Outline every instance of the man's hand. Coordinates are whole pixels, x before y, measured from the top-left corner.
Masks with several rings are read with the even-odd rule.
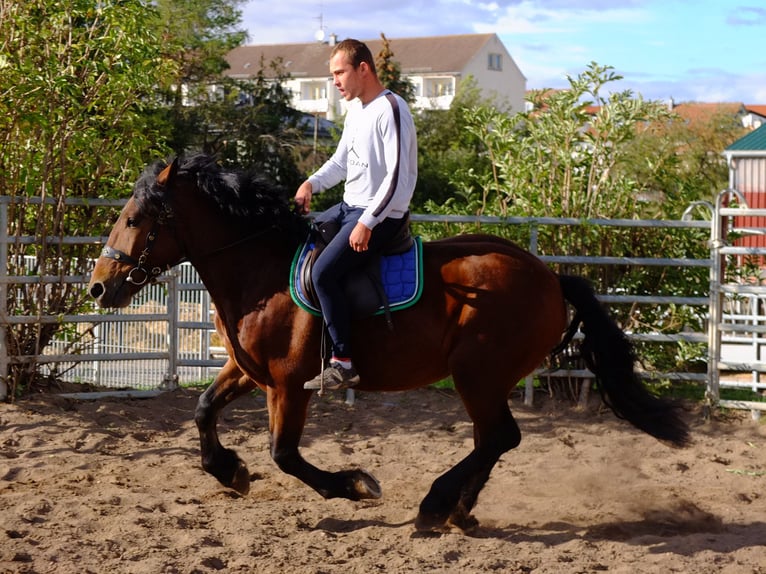
[[[311,183],[307,180],[299,186],[295,196],[295,203],[300,209],[301,213],[306,214],[310,213],[310,206],[313,189]]]
[[[359,221],[355,226],[350,235],[349,240],[350,247],[355,251],[367,251],[369,240],[371,236],[372,230],[367,227]]]

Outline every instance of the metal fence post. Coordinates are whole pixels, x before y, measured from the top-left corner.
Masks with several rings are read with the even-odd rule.
[[[169,278],[167,284],[167,305],[166,309],[167,313],[168,329],[167,338],[168,352],[168,371],[161,386],[162,389],[173,389],[177,387],[179,379],[178,374],[178,362],[180,350],[179,345],[179,316],[178,307],[179,293],[178,284],[180,271],[176,267],[169,272]]]
[[[534,377],[530,374],[525,379],[524,400],[524,404],[528,406],[533,406],[534,382]],[[532,223],[530,226],[530,235],[529,250],[533,255],[537,256],[538,252],[538,247],[539,229],[537,223]]]
[[[719,392],[718,363],[720,359],[720,331],[719,326],[722,307],[721,279],[722,265],[720,250],[723,241],[721,233],[722,217],[719,212],[722,194],[719,194],[712,219],[710,243],[711,260],[709,293],[710,299],[708,325],[708,383],[706,397],[709,408],[713,408],[717,405],[719,398]]]
[[[8,203],[3,201],[0,205],[0,402],[7,399],[9,390],[8,383],[8,376],[10,360],[7,345],[7,303],[8,251]]]

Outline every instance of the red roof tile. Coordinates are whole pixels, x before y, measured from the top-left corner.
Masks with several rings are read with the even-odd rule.
[[[766,118],[766,105],[745,105],[746,111]]]

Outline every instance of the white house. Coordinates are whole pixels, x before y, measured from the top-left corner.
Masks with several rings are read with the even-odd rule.
[[[416,96],[415,109],[447,109],[452,101],[460,81],[472,76],[485,97],[491,97],[517,111],[523,111],[526,79],[496,34],[466,34],[442,36],[409,38],[388,38],[394,60],[400,64],[402,75],[414,85]],[[239,46],[229,53],[226,58],[231,67],[224,73],[232,78],[245,79],[255,76],[261,69],[265,78],[274,78],[276,73],[269,67],[271,62],[280,61],[284,70],[290,77],[286,84],[293,94],[293,105],[296,109],[335,120],[344,113],[344,103],[333,85],[329,69],[329,56],[337,38],[331,35],[329,42]],[[382,50],[382,39],[364,40],[375,57]]]
[[[744,105],[746,113],[743,117],[743,126],[753,129],[757,129],[766,124],[766,105]]]

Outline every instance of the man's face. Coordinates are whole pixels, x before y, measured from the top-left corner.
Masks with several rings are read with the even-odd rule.
[[[330,71],[333,77],[334,84],[344,99],[349,101],[359,96],[361,92],[361,79],[362,68],[367,64],[363,63],[358,68],[354,69],[345,52],[339,51],[330,59]]]

